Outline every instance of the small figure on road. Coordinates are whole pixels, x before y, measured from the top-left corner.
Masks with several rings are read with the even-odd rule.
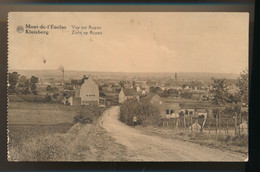
[[[135,115],[133,118],[133,126],[136,126],[137,124],[137,117]]]
[[[101,118],[101,124],[103,124],[103,120],[105,119]]]

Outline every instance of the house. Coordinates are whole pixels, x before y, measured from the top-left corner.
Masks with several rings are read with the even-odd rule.
[[[68,103],[72,106],[80,106],[81,104],[81,98],[79,97],[71,97],[68,99]]]
[[[182,106],[181,112],[183,112],[183,114],[193,116],[195,113],[195,108],[183,108]]]
[[[119,103],[122,103],[126,100],[130,99],[134,99],[134,98],[138,100],[139,102],[139,96],[135,89],[124,88],[122,87],[120,92],[119,95]]]
[[[179,103],[165,103],[165,113],[166,117],[169,117],[170,114],[172,118],[178,118],[179,116],[179,112],[181,111],[181,107],[180,107]]]
[[[81,105],[86,105],[95,104],[99,105],[99,92],[98,85],[93,81],[91,77],[87,77],[89,78],[84,78],[84,82],[81,86],[80,88],[80,92],[79,96],[81,99]]]
[[[147,96],[142,99],[146,101],[147,101],[153,105],[154,107],[158,108],[159,112],[162,117],[165,117],[165,103],[164,101],[158,94],[150,92]]]
[[[207,113],[206,109],[196,109],[195,112],[195,116],[202,116],[207,117]]]
[[[179,104],[179,103],[172,102],[168,102],[164,99],[159,96],[158,94],[150,92],[144,99],[144,100],[148,101],[152,105],[157,108],[158,108],[160,115],[160,116],[165,117],[178,117],[180,112],[181,108]]]

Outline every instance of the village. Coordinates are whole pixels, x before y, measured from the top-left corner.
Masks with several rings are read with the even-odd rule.
[[[80,79],[68,79],[64,80],[64,70],[63,68],[61,78],[52,79],[54,78],[45,79],[45,82],[37,82],[37,96],[41,95],[45,97],[46,101],[54,103],[61,103],[67,106],[76,106],[74,107],[93,105],[97,105],[101,108],[106,108],[117,105],[121,105],[127,100],[133,99],[139,101],[145,101],[158,110],[158,114],[160,117],[159,126],[168,126],[170,121],[176,120],[170,123],[176,127],[185,127],[199,131],[204,127],[206,120],[211,121],[220,127],[226,128],[241,125],[243,132],[247,132],[248,108],[247,103],[239,102],[235,103],[228,99],[225,105],[218,105],[214,104],[214,95],[211,91],[214,77],[207,79],[178,79],[178,73],[173,73],[170,77],[161,79],[150,79],[134,77],[132,76],[125,80],[117,79],[102,79],[89,75],[85,75]],[[237,88],[235,79],[225,79],[227,92],[232,99],[236,92]],[[220,115],[225,122],[224,123],[219,122]],[[184,122],[180,123],[180,119],[184,117]],[[221,109],[221,115],[217,110]],[[20,84],[20,89],[22,88],[22,84]],[[19,89],[19,81],[17,84]],[[240,109],[235,111],[234,109]]]
[[[140,12],[126,13],[77,13],[46,13],[46,15],[18,12],[9,14],[9,51],[7,84],[8,92],[8,160],[15,161],[175,161],[248,161],[249,91],[248,38],[248,14],[227,14],[221,13],[212,15],[207,13],[144,13]],[[41,34],[26,35],[26,26],[50,26],[50,22],[55,26],[61,26],[61,29],[38,28],[40,32],[48,32],[49,36]],[[39,49],[30,49],[32,44]],[[39,20],[43,16],[50,20]]]
[[[217,146],[219,142],[224,142],[223,147],[230,146],[233,150],[234,145],[244,145],[237,150],[245,152],[246,146],[245,142],[248,135],[248,105],[245,100],[243,103],[236,98],[238,88],[237,83],[240,79],[220,78],[208,77],[207,79],[178,77],[178,73],[174,73],[170,75],[157,77],[153,76],[133,75],[133,74],[121,76],[121,74],[115,75],[98,75],[94,73],[78,76],[75,80],[73,77],[78,75],[65,72],[63,67],[56,75],[50,75],[33,73],[13,72],[9,74],[9,126],[15,135],[20,132],[15,132],[19,127],[24,126],[32,132],[42,132],[41,125],[47,125],[51,128],[61,124],[65,128],[69,128],[77,123],[97,125],[98,123],[102,127],[110,127],[116,125],[121,125],[117,121],[127,126],[136,128],[141,131],[154,135],[147,127],[153,127],[160,137],[168,133],[167,137],[176,137],[180,139],[184,139],[188,136],[196,140],[207,134]],[[211,90],[221,87],[225,88],[223,95],[219,96]],[[170,134],[171,132],[178,133],[185,133],[186,137]],[[216,104],[216,95],[219,102],[224,95],[225,102]],[[31,109],[40,108],[33,115]],[[113,115],[117,120],[109,122]],[[128,130],[127,127],[121,130]],[[30,129],[32,127],[36,127],[36,129]],[[17,136],[13,139],[21,138]],[[107,116],[111,114],[110,118]]]

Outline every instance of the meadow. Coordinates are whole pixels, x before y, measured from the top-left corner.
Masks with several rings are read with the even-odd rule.
[[[48,137],[55,134],[65,134],[72,127],[74,123],[73,121],[78,109],[74,107],[62,105],[63,104],[47,103],[35,103],[22,101],[20,102],[9,102],[8,107],[8,139],[9,137],[8,145],[10,156],[14,158],[19,152],[21,147],[30,140],[36,140],[33,138],[41,138]]]
[[[9,102],[8,107],[8,124],[20,124],[41,125],[46,125],[66,123],[71,123],[73,122],[73,118],[76,113],[78,109],[76,107],[66,106],[61,104],[47,103],[42,103],[20,102]]]

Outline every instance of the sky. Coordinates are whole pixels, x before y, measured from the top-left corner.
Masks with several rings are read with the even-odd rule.
[[[198,72],[221,73],[239,73],[248,66],[248,53],[249,17],[248,13],[221,12],[218,13],[164,12],[84,12],[86,13],[57,12],[13,12],[9,14],[8,53],[9,69],[40,70],[56,70],[62,65],[65,70],[90,71],[121,72]],[[102,35],[94,35],[72,34],[72,25],[83,26],[93,26],[102,28],[94,31],[102,32]],[[41,34],[26,34],[26,24],[33,26],[47,25],[66,26],[66,29],[29,29],[32,30],[49,31],[49,35]],[[17,26],[23,26],[25,30],[21,33],[17,32]],[[89,29],[80,30],[78,31],[89,32]],[[46,58],[46,64],[42,61]]]

